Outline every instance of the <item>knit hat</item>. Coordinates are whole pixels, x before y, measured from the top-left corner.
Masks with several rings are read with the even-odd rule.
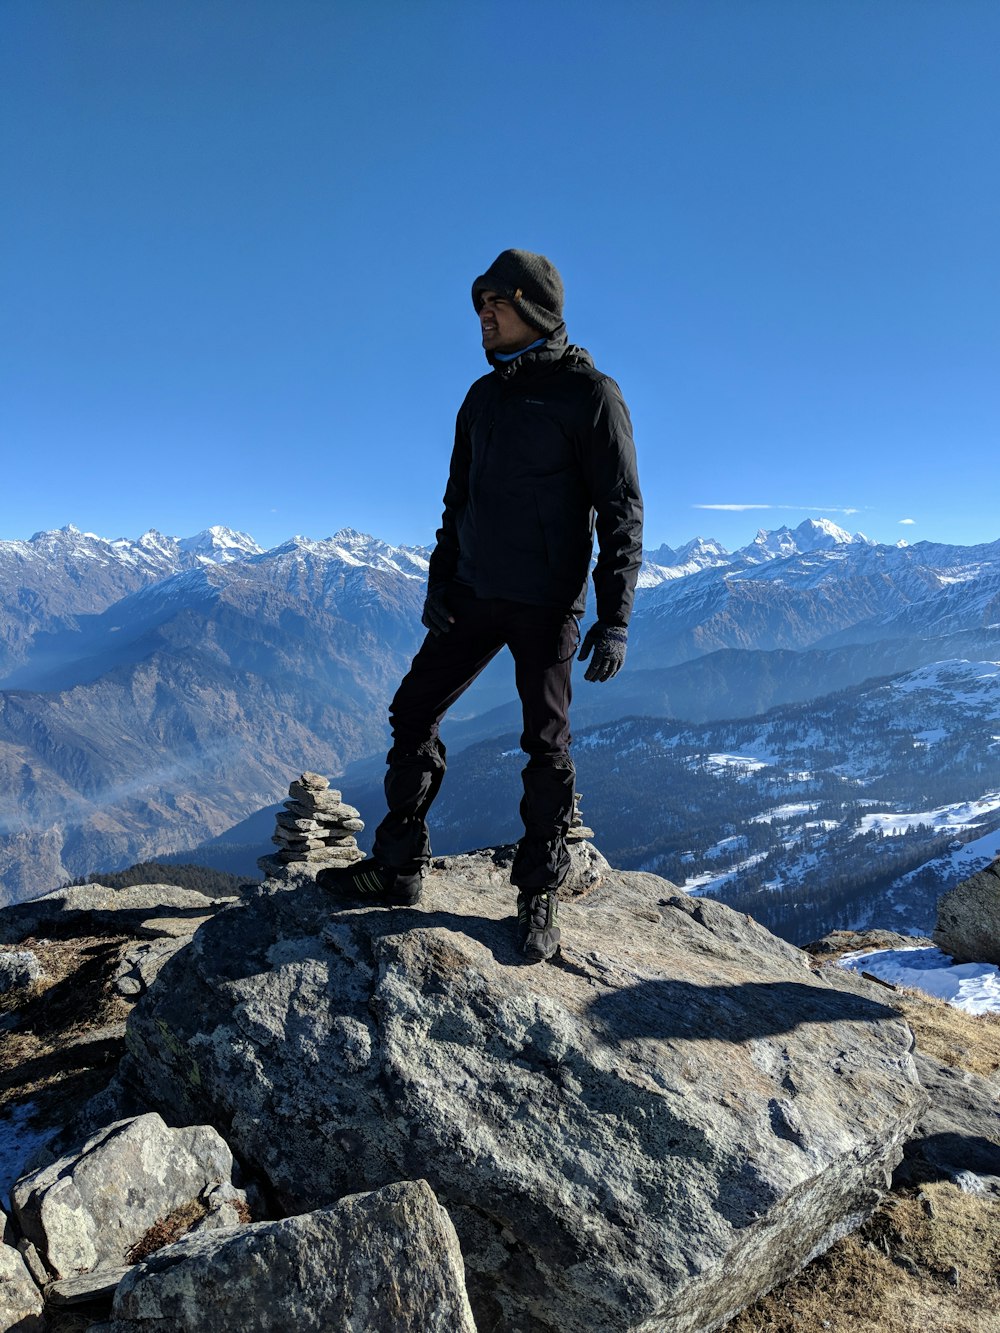
[[[473,303],[478,313],[482,304],[480,293],[488,289],[511,301],[524,320],[547,335],[551,335],[562,322],[564,291],[562,280],[554,265],[544,256],[523,250],[509,249],[501,253],[486,272],[475,280],[472,286]]]

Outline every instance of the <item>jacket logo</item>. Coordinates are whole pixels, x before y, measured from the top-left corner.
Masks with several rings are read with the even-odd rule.
[[[526,404],[542,406],[546,405],[544,401],[535,399],[525,398],[524,401]]]

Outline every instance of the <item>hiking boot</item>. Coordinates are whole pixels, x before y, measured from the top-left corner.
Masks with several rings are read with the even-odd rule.
[[[519,893],[517,901],[517,941],[519,949],[530,961],[542,961],[551,958],[558,948],[560,940],[560,931],[557,925],[558,897],[554,890],[535,894]]]
[[[315,883],[338,896],[376,904],[391,906],[413,906],[419,901],[422,891],[422,870],[408,874],[395,871],[372,859],[368,859],[345,868],[326,868],[317,874]]]

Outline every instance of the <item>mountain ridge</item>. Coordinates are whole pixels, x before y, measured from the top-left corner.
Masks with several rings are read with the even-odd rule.
[[[192,538],[166,538],[151,529],[135,542],[106,540],[69,527],[22,543],[0,543],[0,762],[7,794],[0,837],[0,875],[16,896],[95,868],[178,851],[217,835],[281,794],[295,769],[336,770],[385,751],[386,705],[424,633],[420,624],[428,548],[394,545],[347,527],[321,542],[300,536],[264,551],[251,538],[217,525]],[[741,717],[943,658],[997,655],[993,586],[1000,577],[1000,541],[967,548],[935,544],[888,548],[823,521],[810,521],[729,554],[711,538],[648,553],[624,672],[611,687],[577,681],[577,728],[631,716],[672,714],[706,722]],[[473,742],[494,719],[478,717],[514,698],[503,654],[468,693],[446,726]],[[694,568],[658,563],[678,559]]]

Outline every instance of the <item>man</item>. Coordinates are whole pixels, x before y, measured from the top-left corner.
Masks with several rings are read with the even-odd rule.
[[[429,632],[389,708],[393,739],[385,785],[388,813],[376,831],[372,859],[345,871],[322,871],[318,881],[343,894],[388,904],[413,904],[420,898],[422,873],[431,856],[426,817],[445,773],[445,750],[437,731],[444,714],[505,644],[513,654],[524,725],[521,745],[527,755],[520,812],[525,826],[510,873],[518,891],[518,944],[535,962],[552,957],[558,946],[557,893],[570,865],[565,839],[574,811],[575,770],[569,754],[570,673],[577,646],[596,523],[599,552],[594,573],[598,620],[584,639],[579,659],[591,658],[585,679],[605,682],[618,672],[625,657],[628,623],[641,556],[642,509],[629,416],[616,382],[597,371],[587,351],[568,343],[562,316],[564,288],[556,268],[542,255],[507,249],[472,286],[489,373],[473,384],[459,412],[442,522],[431,559],[423,622]]]

